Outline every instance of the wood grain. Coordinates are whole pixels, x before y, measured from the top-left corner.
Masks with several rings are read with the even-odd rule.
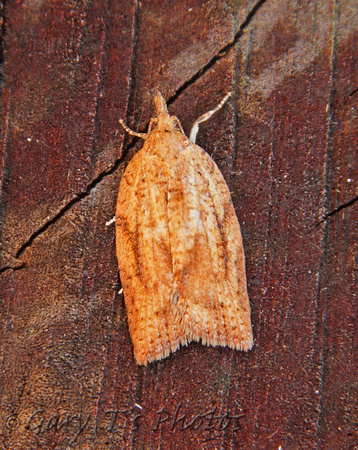
[[[178,448],[212,449],[217,448],[354,448],[358,445],[357,422],[357,242],[358,168],[357,153],[358,21],[356,0],[338,2],[262,1],[200,1],[180,2],[148,1],[76,2],[55,0],[38,2],[6,2],[2,15],[4,19],[0,135],[0,236],[2,257],[0,279],[0,445],[4,448]],[[151,99],[158,88],[168,100],[170,114],[180,117],[186,135],[195,118],[215,106],[227,91],[233,92],[230,108],[222,108],[211,121],[203,124],[196,143],[211,155],[227,182],[242,232],[255,345],[249,353],[222,347],[209,348],[194,342],[162,361],[138,368],[133,355],[124,303],[120,291],[113,229],[104,225],[113,216],[121,177],[141,143],[126,137],[123,144],[118,118],[123,118],[130,127],[143,132],[154,112]]]

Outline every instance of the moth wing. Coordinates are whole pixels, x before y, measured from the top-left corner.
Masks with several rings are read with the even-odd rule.
[[[253,341],[250,317],[250,308],[246,284],[244,253],[240,228],[231,200],[229,189],[219,169],[210,157],[198,146],[188,142],[185,149],[180,155],[172,169],[168,190],[168,209],[170,241],[173,265],[174,286],[172,304],[176,323],[180,324],[186,335],[188,340],[201,340],[204,344],[228,346],[235,349],[247,350],[252,347]]]
[[[177,328],[174,322],[170,305],[173,288],[172,259],[171,258],[167,211],[167,185],[170,174],[170,156],[150,137],[129,164],[121,180],[116,211],[116,237],[117,255],[127,312],[130,332],[137,362],[145,365],[149,362],[166,357],[171,351],[175,351],[180,344]]]

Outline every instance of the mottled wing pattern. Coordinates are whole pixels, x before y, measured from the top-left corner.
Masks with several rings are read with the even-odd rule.
[[[253,341],[250,317],[250,307],[247,293],[244,254],[240,229],[226,182],[216,165],[208,155],[198,146],[186,139],[185,146],[172,168],[168,189],[168,209],[170,242],[173,264],[174,287],[172,303],[176,323],[180,325],[188,341],[201,339],[204,344],[228,346],[237,349],[247,350],[252,347]]]
[[[173,289],[173,278],[167,210],[167,186],[172,166],[175,162],[179,151],[175,133],[159,133],[153,132],[146,141],[143,147],[130,162],[122,178],[119,191],[116,214],[116,242],[121,282],[123,286],[129,325],[136,359],[139,364],[146,364],[153,360],[161,359],[177,349],[180,343],[179,333],[174,321],[171,300]]]
[[[204,344],[228,346],[237,349],[248,350],[253,345],[249,301],[247,296],[244,255],[240,229],[231,200],[228,188],[217,166],[202,149],[188,140],[184,134],[174,130],[168,132],[154,130],[128,166],[121,182],[117,204],[116,221],[117,254],[135,357],[140,365],[166,357],[172,351],[192,340],[201,340]]]

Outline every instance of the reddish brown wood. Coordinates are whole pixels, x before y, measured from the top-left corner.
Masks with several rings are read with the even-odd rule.
[[[3,87],[1,94],[0,213],[2,255],[0,269],[0,342],[1,346],[0,399],[0,443],[3,448],[199,448],[284,448],[354,448],[358,446],[357,417],[358,406],[357,307],[358,163],[357,159],[358,11],[354,0],[338,2],[261,1],[241,34],[232,41],[256,2],[178,1],[99,2],[7,2],[5,9]],[[195,118],[216,105],[226,91],[233,90],[233,100],[201,128],[197,142],[213,156],[229,184],[245,243],[249,296],[252,303],[255,345],[250,353],[193,344],[144,369],[135,364],[117,272],[113,228],[104,225],[113,216],[119,182],[125,166],[139,144],[133,145],[117,124],[121,116],[135,129],[143,130],[153,112],[152,95],[157,88],[170,100],[170,112],[178,116],[187,132]]]

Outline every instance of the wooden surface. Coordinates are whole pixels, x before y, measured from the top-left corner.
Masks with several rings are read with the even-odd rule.
[[[1,298],[0,449],[119,449],[132,448],[245,449],[358,448],[358,335],[357,331],[358,143],[358,16],[356,0],[336,1],[196,1],[48,1],[18,1],[7,2],[2,13],[4,21],[1,105],[0,212],[2,254],[0,280]],[[114,227],[104,225],[113,216],[120,177],[141,142],[125,136],[117,120],[122,117],[132,127],[143,132],[153,112],[152,93],[159,88],[188,133],[194,119],[217,104],[227,91],[235,93],[229,103],[201,128],[197,141],[215,159],[228,183],[243,233],[255,344],[249,353],[193,344],[146,368],[138,367],[134,360],[115,256]]]

